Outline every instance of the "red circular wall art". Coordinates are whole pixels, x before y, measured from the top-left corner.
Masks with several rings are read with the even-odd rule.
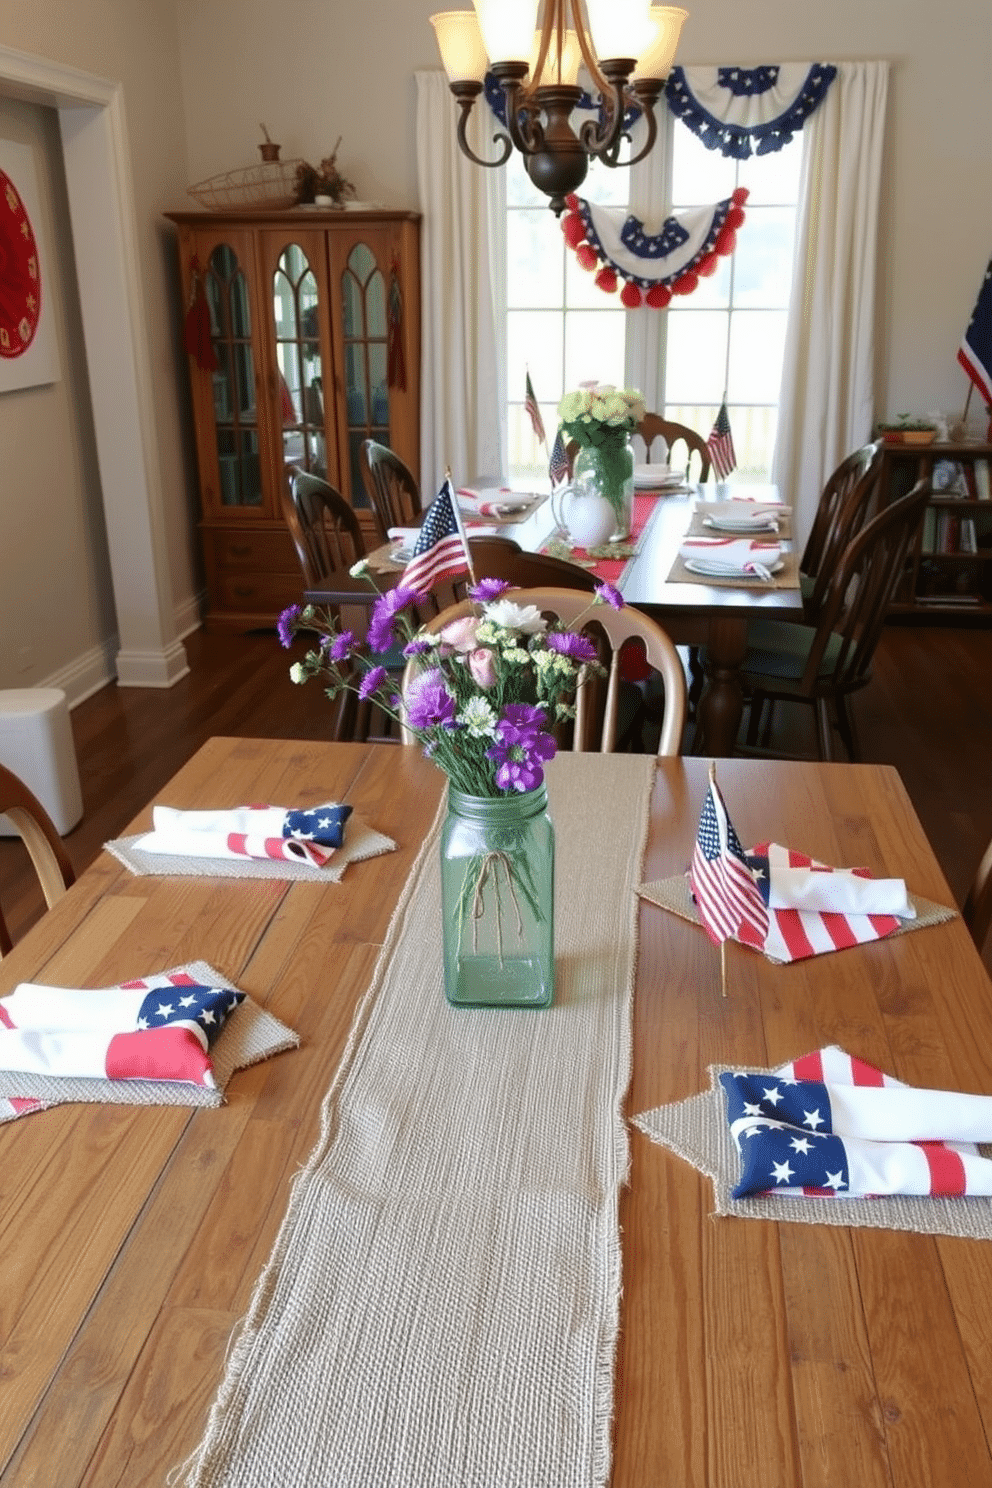
[[[11,359],[22,355],[30,345],[38,327],[41,305],[41,272],[36,240],[26,208],[10,178],[0,169],[0,357]]]

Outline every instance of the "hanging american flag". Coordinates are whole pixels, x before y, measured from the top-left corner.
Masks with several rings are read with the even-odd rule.
[[[768,923],[768,911],[751,871],[715,779],[711,775],[700,819],[690,870],[690,882],[702,922],[711,939],[717,944],[736,937],[744,924],[763,939]]]
[[[725,396],[707,442],[712,463],[718,478],[725,480],[736,467],[736,456]]]
[[[209,1051],[225,1021],[244,999],[244,993],[201,984],[183,972],[160,974],[103,989],[78,989],[23,983],[0,1002],[0,1069],[41,1075],[103,1079],[144,1079],[188,1081],[214,1088],[215,1083]]]
[[[546,445],[546,434],[541,413],[532,385],[528,370],[526,377],[526,385],[524,407],[530,419],[536,437]]]
[[[992,1163],[979,1154],[977,1145],[992,1136],[992,1098],[949,1091],[909,1087],[833,1045],[786,1064],[774,1072],[722,1072],[719,1078],[725,1094],[728,1122],[742,1159],[742,1172],[733,1197],[765,1192],[777,1197],[851,1198],[895,1193],[952,1196],[992,1193]]]
[[[400,582],[403,587],[426,593],[438,582],[471,571],[466,539],[458,514],[456,501],[450,478],[446,477],[439,493],[425,515],[412,556],[404,571]]]
[[[552,486],[556,486],[566,480],[568,476],[568,458],[561,428],[558,429],[549,461],[549,472]]]
[[[992,261],[990,261],[978,296],[974,311],[957,354],[957,358],[980,393],[986,406],[992,410]]]

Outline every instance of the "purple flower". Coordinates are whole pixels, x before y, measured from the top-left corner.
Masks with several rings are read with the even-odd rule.
[[[586,637],[573,632],[548,632],[545,638],[548,648],[560,654],[581,662],[590,662],[596,659],[596,649],[592,642]]]
[[[413,638],[403,649],[403,656],[410,657],[420,655],[432,649],[432,641],[422,638]]]
[[[375,666],[367,671],[360,683],[358,691],[359,697],[363,700],[367,699],[382,686],[386,679],[388,674],[385,667]]]
[[[516,703],[505,708],[496,728],[496,743],[487,752],[487,757],[495,761],[498,767],[495,778],[497,786],[503,790],[514,790],[522,792],[534,789],[542,783],[544,776],[542,763],[554,757],[557,746],[552,735],[541,730],[546,717],[544,708]]]
[[[279,641],[284,648],[290,648],[295,634],[295,626],[302,612],[301,606],[294,604],[283,610],[279,616],[277,623],[277,630]]]
[[[512,587],[509,583],[498,578],[484,577],[475,586],[471,586],[467,589],[467,593],[470,598],[478,602],[484,603],[498,598]]]
[[[396,616],[410,605],[423,602],[426,596],[414,589],[402,585],[381,595],[375,603],[367,632],[367,638],[370,648],[377,653],[384,653],[394,644],[395,638],[393,623]]]
[[[327,644],[331,658],[336,662],[340,662],[348,658],[355,643],[356,638],[351,631],[344,631],[339,634],[327,640],[321,644]]]
[[[415,729],[424,729],[435,727],[453,728],[457,706],[454,698],[447,689],[443,672],[436,668],[422,673],[412,680],[405,694],[405,702],[408,724]]]
[[[625,602],[618,589],[608,582],[604,581],[596,586],[595,592],[597,600],[607,603],[614,609],[618,611],[624,608]]]

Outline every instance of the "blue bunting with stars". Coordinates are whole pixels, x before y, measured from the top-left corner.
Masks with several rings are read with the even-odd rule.
[[[740,159],[777,152],[802,130],[806,121],[822,102],[838,73],[835,65],[819,63],[787,63],[754,67],[673,67],[666,86],[665,98],[671,111],[709,149],[719,150],[726,157]]]

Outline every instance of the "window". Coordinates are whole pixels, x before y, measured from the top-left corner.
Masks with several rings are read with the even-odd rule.
[[[691,296],[674,298],[667,311],[624,311],[617,296],[602,293],[565,245],[558,224],[515,153],[507,164],[507,346],[509,465],[511,477],[526,479],[546,473],[547,455],[534,435],[523,404],[528,369],[551,442],[556,426],[555,411],[562,392],[589,378],[623,385],[627,315],[660,314],[663,400],[657,410],[708,435],[726,390],[740,480],[769,480],[777,420],[777,406],[792,269],[793,241],[802,149],[799,135],[780,152],[737,162],[705,149],[691,132],[675,122],[672,149],[672,205],[675,209],[708,204],[728,196],[741,184],[750,192],[737,248]],[[630,172],[593,165],[582,192],[603,205],[626,206]]]

